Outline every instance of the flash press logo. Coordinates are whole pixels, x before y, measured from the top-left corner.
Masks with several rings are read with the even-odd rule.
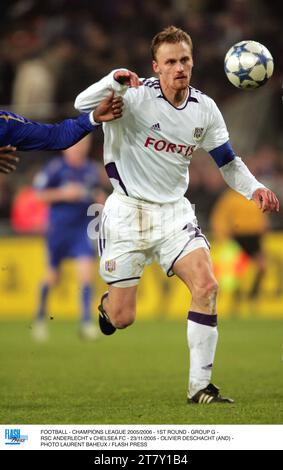
[[[14,428],[12,429],[5,429],[5,445],[19,445],[23,443],[27,440],[28,440],[28,436],[26,435],[21,435],[20,429]]]

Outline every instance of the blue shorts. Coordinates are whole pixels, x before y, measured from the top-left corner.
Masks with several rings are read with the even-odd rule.
[[[55,233],[49,233],[46,238],[49,262],[49,265],[54,268],[58,268],[58,267],[63,260],[67,258],[74,258],[87,257],[94,258],[96,254],[94,247],[94,242],[89,238],[85,229],[80,229],[74,230],[65,230],[57,231],[56,235],[55,237]]]

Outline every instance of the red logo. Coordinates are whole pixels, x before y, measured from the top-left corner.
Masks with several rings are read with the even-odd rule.
[[[169,152],[174,153],[180,154],[188,158],[191,156],[196,146],[194,145],[188,145],[171,143],[165,140],[156,140],[155,138],[151,137],[147,137],[147,138],[144,145],[146,147],[153,147],[155,151],[161,152],[163,151],[169,153]]]

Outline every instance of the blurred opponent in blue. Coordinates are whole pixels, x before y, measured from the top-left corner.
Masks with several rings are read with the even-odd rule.
[[[63,152],[63,156],[51,160],[48,164],[35,178],[34,185],[38,192],[38,197],[50,205],[48,229],[46,239],[48,255],[48,266],[46,276],[41,288],[39,305],[32,331],[37,340],[46,340],[47,334],[45,318],[46,314],[46,303],[49,291],[59,280],[61,263],[67,258],[75,259],[80,287],[81,303],[81,313],[80,332],[83,337],[90,339],[95,339],[97,332],[91,320],[92,283],[93,265],[95,254],[93,242],[87,235],[87,227],[90,222],[87,212],[88,208],[93,202],[104,203],[104,193],[101,189],[96,165],[88,160],[90,139],[87,137]],[[64,305],[62,301],[62,311],[64,311]]]
[[[23,117],[5,110],[0,110],[0,172],[8,173],[15,170],[18,159],[14,153],[17,150],[29,151],[34,150],[56,150],[65,149],[73,145],[95,129],[101,122],[106,122],[121,117],[122,111],[122,99],[119,97],[114,97],[114,91],[102,101],[94,111],[87,114],[82,114],[76,118],[68,119],[56,124],[47,124],[31,121]]]

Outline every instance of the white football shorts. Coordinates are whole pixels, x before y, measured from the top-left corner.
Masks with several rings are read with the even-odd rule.
[[[114,191],[107,200],[102,214],[99,233],[98,248],[100,258],[100,274],[107,284],[119,287],[128,287],[137,285],[142,274],[144,267],[155,259],[169,276],[174,275],[173,266],[175,262],[197,248],[204,248],[209,249],[209,243],[198,226],[194,211],[189,201],[184,197],[176,202],[165,204],[150,203],[122,195]]]

